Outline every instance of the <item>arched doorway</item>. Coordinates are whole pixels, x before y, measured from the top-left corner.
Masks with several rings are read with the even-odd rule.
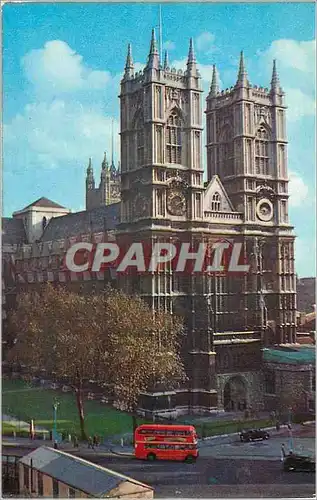
[[[247,407],[247,389],[245,380],[239,376],[234,376],[229,379],[226,383],[224,389],[224,407],[225,411],[244,411]]]

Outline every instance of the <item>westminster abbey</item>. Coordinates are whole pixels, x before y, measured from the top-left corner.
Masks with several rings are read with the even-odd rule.
[[[140,410],[164,413],[199,413],[217,410],[241,410],[251,406],[262,409],[272,405],[266,397],[265,381],[266,373],[264,351],[269,348],[279,349],[296,345],[296,289],[294,262],[294,233],[288,217],[287,139],[285,129],[286,107],[274,60],[269,89],[250,84],[242,52],[236,80],[230,89],[220,90],[215,65],[206,102],[202,97],[201,79],[192,40],[190,41],[186,67],[179,71],[170,66],[167,53],[161,61],[153,29],[147,63],[142,71],[135,71],[131,45],[129,45],[120,90],[120,113],[121,161],[120,170],[105,160],[102,165],[100,186],[96,189],[91,162],[88,167],[86,181],[86,211],[70,214],[62,206],[49,207],[50,201],[42,199],[18,212],[6,222],[9,234],[14,225],[23,242],[14,247],[15,272],[24,287],[38,281],[68,281],[76,287],[81,280],[84,287],[93,282],[103,285],[105,277],[87,273],[82,277],[67,276],[58,269],[58,258],[72,241],[102,241],[106,233],[119,241],[127,236],[134,241],[209,242],[223,240],[242,243],[244,255],[251,267],[248,274],[178,275],[168,270],[146,275],[108,277],[119,287],[130,293],[138,292],[150,306],[183,316],[185,320],[182,353],[188,377],[187,385],[168,392],[158,387],[141,396]],[[45,217],[45,223],[35,238],[32,224],[34,216]],[[45,260],[45,267],[30,267],[35,258]],[[202,177],[206,145],[207,182]],[[206,129],[206,144],[201,134]]]

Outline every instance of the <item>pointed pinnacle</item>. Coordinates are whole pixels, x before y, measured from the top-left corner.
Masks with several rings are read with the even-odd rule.
[[[106,153],[105,151],[104,154],[104,158],[102,164],[102,170],[105,170],[108,166],[107,158]]]
[[[159,55],[156,44],[155,31],[155,29],[152,29],[152,34],[150,48],[147,65],[146,68],[149,69],[154,69],[158,70],[160,66]]]
[[[156,39],[155,30],[153,27],[152,31],[151,42],[150,46],[150,50],[149,55],[159,54],[158,53],[158,52],[156,44]]]
[[[93,172],[92,162],[92,158],[90,156],[87,170],[87,174],[92,174]]]
[[[190,38],[190,44],[189,48],[188,59],[187,64],[192,64],[196,63],[195,55],[194,50],[193,38]]]
[[[165,53],[164,62],[164,69],[168,69],[167,68],[169,65],[168,55],[168,51],[166,49]]]
[[[210,90],[211,95],[215,96],[219,91],[219,84],[217,71],[215,65],[213,65],[213,69],[212,80]]]
[[[271,90],[280,90],[280,84],[278,75],[277,70],[276,64],[276,60],[274,58],[273,63],[273,67],[271,83]]]
[[[126,64],[125,68],[128,69],[134,68],[133,67],[132,48],[131,43],[129,43],[128,46],[128,51],[127,55]]]
[[[134,67],[132,55],[132,47],[130,43],[128,45],[128,49],[126,61],[124,77],[133,77]]]
[[[244,55],[242,50],[240,54],[239,71],[237,81],[237,85],[243,86],[247,86],[248,84],[248,80],[247,73],[245,68]]]

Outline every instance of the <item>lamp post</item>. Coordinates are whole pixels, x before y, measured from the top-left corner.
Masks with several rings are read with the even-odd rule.
[[[60,403],[55,399],[54,403],[53,404],[53,417],[54,415],[53,424],[54,424],[53,429],[53,441],[55,442],[57,439],[57,410]]]

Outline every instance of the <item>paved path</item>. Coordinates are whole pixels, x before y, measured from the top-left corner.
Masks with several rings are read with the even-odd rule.
[[[15,427],[20,430],[25,430],[29,431],[30,427],[30,422],[28,422],[22,421],[14,417],[7,415],[2,415],[2,422],[3,422],[14,427]],[[34,427],[35,432],[49,434],[49,430],[48,430],[43,427],[36,425]]]

